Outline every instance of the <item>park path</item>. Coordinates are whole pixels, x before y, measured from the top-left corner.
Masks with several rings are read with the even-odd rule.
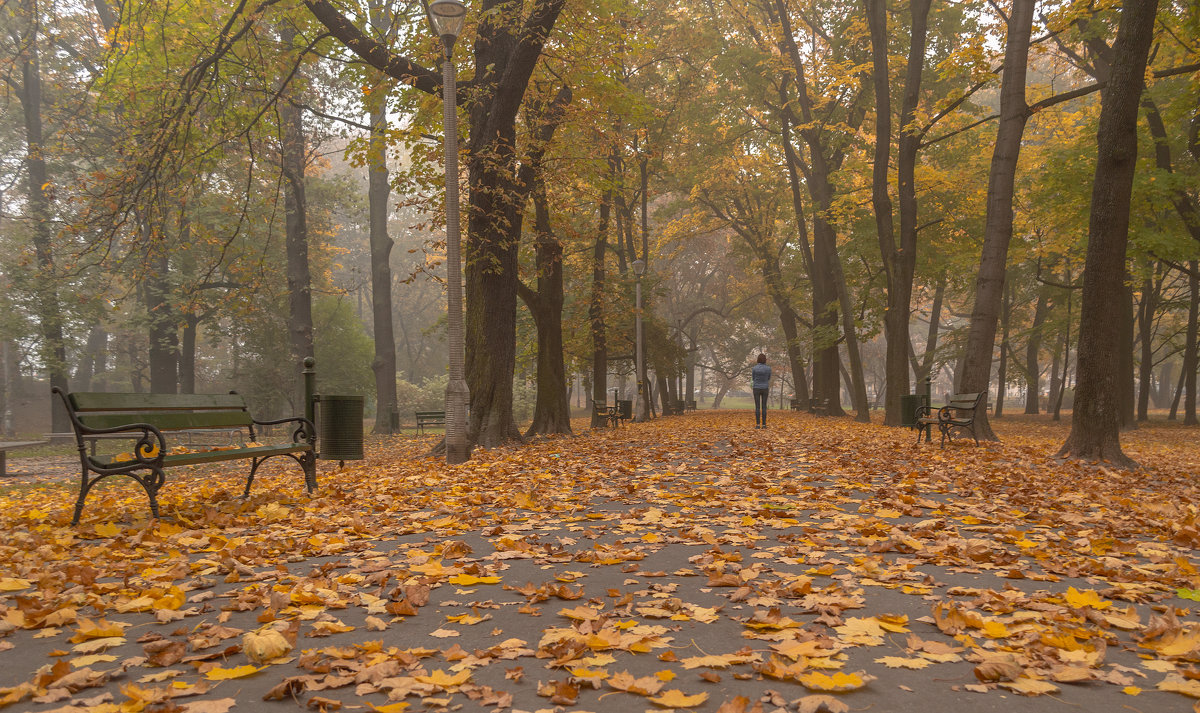
[[[478,453],[457,469],[423,456],[430,440],[397,439],[372,444],[367,461],[338,470],[323,463],[319,493],[305,497],[299,474],[282,467],[267,474],[243,504],[235,471],[169,475],[162,521],[150,522],[135,488],[114,484],[91,498],[80,528],[68,528],[71,491],[63,482],[11,492],[0,519],[0,697],[19,710],[116,710],[146,704],[168,710],[410,709],[792,711],[1040,710],[1063,704],[1099,711],[1186,711],[1199,696],[1200,625],[1194,615],[1196,493],[1189,474],[1197,452],[1178,428],[1143,429],[1128,449],[1150,468],[1137,474],[1056,461],[1047,455],[1065,432],[1053,424],[1022,422],[999,444],[913,447],[909,432],[797,414],[773,414],[771,429],[754,431],[749,413],[698,413]]]

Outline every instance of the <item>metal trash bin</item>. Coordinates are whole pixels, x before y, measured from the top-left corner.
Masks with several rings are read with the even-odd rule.
[[[616,402],[617,408],[618,418],[622,420],[632,420],[632,416],[633,400],[622,400],[618,399]]]
[[[349,395],[314,395],[314,400],[317,406],[317,422],[319,458],[325,460],[359,460],[364,458],[364,438],[363,433],[364,397]]]
[[[901,426],[913,428],[917,426],[915,415],[916,410],[920,407],[929,405],[928,396],[924,394],[901,395],[902,422]]]

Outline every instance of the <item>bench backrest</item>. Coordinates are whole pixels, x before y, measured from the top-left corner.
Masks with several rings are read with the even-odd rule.
[[[986,392],[976,392],[974,393],[952,394],[947,405],[951,408],[962,410],[973,410]]]
[[[252,427],[253,422],[242,396],[235,394],[155,394],[133,393],[76,392],[68,395],[68,400],[78,420],[85,426],[96,429],[111,428],[136,423],[148,423],[163,431],[198,429]]]

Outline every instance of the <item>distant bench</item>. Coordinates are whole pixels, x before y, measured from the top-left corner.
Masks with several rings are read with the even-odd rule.
[[[43,440],[39,441],[26,441],[0,442],[0,477],[7,476],[6,465],[6,452],[10,450],[41,445],[45,445],[48,441]]]
[[[914,413],[917,427],[917,442],[919,444],[923,430],[928,441],[932,425],[938,425],[941,436],[941,444],[943,448],[948,437],[952,440],[951,431],[956,430],[969,432],[977,445],[980,444],[975,429],[975,413],[987,392],[951,394],[946,405],[938,408],[935,415],[931,407],[926,405],[919,406]]]
[[[78,524],[86,497],[96,483],[111,475],[127,475],[137,481],[147,493],[152,516],[159,517],[157,492],[165,484],[165,468],[247,458],[252,461],[243,496],[248,496],[256,471],[267,460],[276,456],[289,456],[303,467],[306,488],[311,493],[316,487],[316,434],[312,423],[307,418],[297,417],[266,421],[255,420],[249,413],[243,397],[237,394],[172,394],[64,392],[56,387],[51,390],[61,398],[69,414],[81,461],[81,484],[71,524]],[[231,446],[209,451],[170,453],[166,433],[205,431],[245,431],[249,443],[256,443],[255,427],[293,423],[292,442],[276,445]],[[120,436],[131,443],[130,452],[111,457],[88,455],[85,443],[90,438]]]
[[[424,428],[430,426],[438,426],[445,427],[446,423],[446,415],[445,411],[415,411],[416,425],[418,432],[423,434]]]

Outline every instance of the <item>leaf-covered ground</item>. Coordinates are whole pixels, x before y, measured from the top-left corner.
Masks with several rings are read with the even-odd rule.
[[[915,445],[909,431],[773,411],[771,429],[756,430],[745,412],[704,412],[619,428],[537,441],[524,446],[476,453],[470,464],[452,468],[424,455],[432,440],[403,438],[372,444],[368,460],[339,469],[323,462],[318,493],[305,496],[299,468],[282,466],[257,479],[251,498],[241,501],[242,465],[169,471],[161,521],[148,521],[145,494],[129,479],[103,483],[90,498],[80,527],[68,527],[75,489],[71,480],[4,488],[0,527],[0,709],[41,711],[411,710],[713,711],[982,710],[1200,711],[1200,592],[1196,430],[1158,424],[1124,436],[1126,451],[1147,467],[1134,473],[1052,459],[1067,427],[1034,419],[1001,421],[1002,444]]]

